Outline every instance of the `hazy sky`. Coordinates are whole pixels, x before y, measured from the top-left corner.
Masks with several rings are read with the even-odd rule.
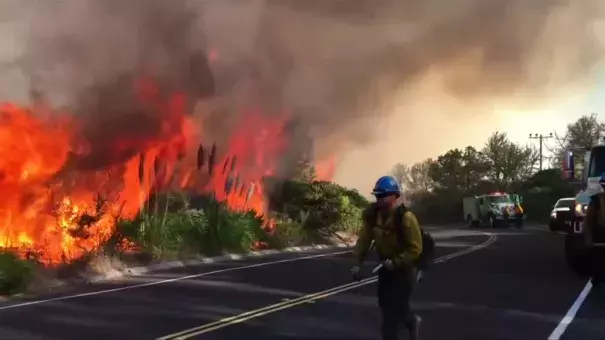
[[[261,79],[272,99],[285,102],[314,128],[316,152],[333,153],[339,158],[335,181],[367,193],[377,178],[388,173],[397,161],[410,164],[455,148],[470,145],[480,148],[494,131],[504,131],[517,143],[529,143],[528,134],[563,131],[565,126],[585,114],[602,113],[605,121],[605,98],[599,94],[605,89],[603,76],[589,72],[595,60],[602,60],[602,50],[594,48],[590,28],[599,39],[605,35],[605,5],[602,1],[576,0],[521,1],[513,2],[507,16],[502,13],[509,0],[459,0],[456,7],[443,7],[441,1],[375,1],[386,7],[384,22],[350,22],[335,15],[319,15],[309,9],[262,8],[264,1],[241,1],[237,11],[235,2],[216,1],[200,12],[204,18],[209,43],[227,56],[225,69],[242,70],[251,62],[267,79]],[[81,50],[97,58],[80,58],[95,71],[99,65],[115,68],[116,63],[103,55],[91,53],[91,46],[119,55],[137,52],[133,44],[121,43],[125,30],[120,25],[108,24],[105,17],[96,18],[82,8],[85,0],[71,0],[72,11],[30,17],[29,12],[19,13],[18,9],[31,3],[23,0],[0,0],[0,99],[23,100],[27,98],[28,80],[15,62],[24,53],[31,62],[47,62],[48,54],[61,46],[55,43],[25,51],[20,33],[46,42],[54,34],[73,45],[73,39],[84,46]],[[422,5],[423,19],[411,17],[400,23],[388,18],[403,3]],[[236,84],[248,84],[247,72],[226,73],[223,78],[243,78]],[[62,64],[58,64],[41,77],[63,76]],[[80,60],[68,54],[66,66],[80,66]],[[324,5],[322,1],[300,0],[297,4]],[[117,24],[131,23],[125,14],[116,19]],[[540,96],[525,91],[532,88],[541,88]],[[551,11],[546,16],[540,5]],[[241,99],[234,90],[233,99]],[[587,82],[586,73],[594,78]]]
[[[344,185],[351,186],[366,194],[370,192],[375,180],[382,175],[388,174],[392,166],[398,162],[409,164],[430,157],[434,157],[450,149],[470,145],[481,148],[490,134],[496,131],[506,132],[511,140],[519,144],[533,143],[537,146],[538,141],[528,139],[529,133],[541,133],[545,135],[551,132],[560,134],[564,133],[566,126],[586,114],[596,113],[600,119],[605,120],[605,97],[601,92],[605,91],[605,78],[602,73],[595,72],[595,86],[587,92],[569,93],[566,97],[544,98],[540,107],[525,110],[519,109],[493,107],[493,112],[486,112],[485,119],[473,121],[457,121],[449,119],[432,122],[434,126],[426,125],[421,127],[420,131],[413,131],[414,135],[422,136],[412,145],[401,143],[400,154],[387,154],[384,150],[393,150],[393,145],[399,143],[401,139],[400,135],[406,133],[404,126],[408,125],[406,121],[392,121],[383,138],[377,143],[349,151],[342,156],[335,179]],[[449,125],[452,130],[458,130],[459,139],[447,140],[440,139],[439,135],[431,135],[433,127],[436,131],[442,130],[441,125]],[[443,107],[437,100],[433,105],[438,109]],[[384,158],[376,158],[377,154],[383,154]],[[373,159],[370,166],[367,158]],[[553,143],[548,140],[544,143]],[[544,153],[548,153],[545,147]]]

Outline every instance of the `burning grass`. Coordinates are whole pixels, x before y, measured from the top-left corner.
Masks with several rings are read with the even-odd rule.
[[[331,176],[334,170],[333,158],[317,166],[319,171],[305,172],[313,175],[296,185],[285,186],[297,189],[285,195],[287,204],[270,207],[269,193],[266,189],[267,178],[273,176],[289,144],[285,128],[288,117],[279,114],[267,115],[255,108],[243,112],[221,146],[204,140],[202,124],[188,113],[188,97],[182,93],[165,93],[149,78],[133,83],[133,92],[123,92],[132,104],[123,111],[113,112],[114,121],[105,121],[102,115],[86,121],[86,114],[72,115],[54,110],[41,102],[29,107],[6,103],[0,105],[0,249],[19,256],[8,259],[17,267],[32,263],[69,273],[81,271],[99,254],[120,258],[134,257],[140,262],[178,256],[240,252],[269,247],[282,247],[303,242],[315,242],[359,217],[359,207],[352,208],[350,192],[327,182],[311,182]],[[134,121],[138,122],[135,129],[126,128]]]
[[[85,252],[76,260],[66,261],[51,267],[44,265],[43,254],[30,251],[24,253],[22,248],[10,250],[0,255],[0,294],[11,294],[22,290],[27,287],[30,279],[34,278],[37,291],[46,291],[45,285],[56,284],[56,278],[69,281],[82,276],[110,273],[128,266],[146,265],[153,261],[184,259],[201,255],[209,256],[225,253],[239,253],[266,248],[275,248],[320,243],[330,243],[339,232],[354,233],[359,226],[361,211],[367,202],[359,197],[355,192],[328,182],[308,182],[286,181],[276,187],[281,189],[273,193],[271,200],[275,210],[268,214],[273,222],[269,225],[256,211],[238,211],[231,209],[226,201],[218,202],[213,195],[189,195],[183,192],[154,193],[137,215],[131,218],[116,217],[112,222],[114,226],[113,233],[92,250]],[[100,197],[92,208],[71,216],[78,227],[71,234],[76,244],[93,236],[89,230],[107,208],[109,201]],[[40,280],[48,281],[41,285]]]
[[[55,265],[73,261],[98,248],[114,235],[117,220],[134,220],[143,225],[167,225],[179,220],[172,212],[164,212],[149,204],[158,193],[182,190],[198,195],[211,194],[234,212],[256,211],[255,216],[262,217],[267,211],[264,202],[263,176],[271,174],[283,145],[280,122],[254,111],[244,117],[241,129],[235,131],[226,148],[220,152],[215,144],[205,148],[201,142],[200,131],[186,115],[181,94],[151,99],[148,92],[141,101],[146,110],[161,122],[151,134],[136,133],[104,141],[103,145],[86,134],[86,129],[79,126],[76,116],[68,116],[7,104],[0,105],[0,143],[2,147],[0,164],[0,247],[14,249],[22,254],[34,252],[40,261],[48,265]],[[185,224],[190,222],[183,220],[177,223]],[[255,131],[262,131],[259,137]]]

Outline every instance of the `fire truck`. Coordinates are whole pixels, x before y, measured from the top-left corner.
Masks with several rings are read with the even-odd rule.
[[[523,225],[523,218],[524,214],[521,205],[521,196],[514,194],[508,194],[504,192],[494,192],[489,194],[478,196],[474,196],[463,198],[463,210],[464,218],[471,228],[487,225],[493,228],[500,226],[508,227],[513,224],[520,229]]]
[[[585,245],[582,232],[583,228],[583,221],[590,198],[593,195],[603,191],[602,187],[600,183],[605,177],[605,138],[598,143],[587,150],[581,150],[584,154],[584,159],[580,169],[575,169],[574,158],[575,154],[578,150],[570,150],[566,152],[563,162],[563,175],[570,181],[581,185],[582,190],[575,196],[576,205],[574,210],[577,217],[567,233],[565,241],[565,254],[568,266],[576,273],[583,276],[589,274],[588,261],[588,250]],[[576,170],[581,170],[581,174],[580,178],[576,178]],[[594,244],[598,247],[605,247],[605,244]]]

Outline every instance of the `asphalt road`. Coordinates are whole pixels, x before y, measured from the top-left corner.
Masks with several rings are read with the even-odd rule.
[[[173,270],[78,288],[69,293],[0,304],[0,339],[171,339],[218,339],[231,340],[249,338],[264,339],[379,339],[379,314],[375,294],[375,283],[370,280],[352,284],[348,270],[353,261],[345,249],[297,254],[287,254]],[[476,340],[605,339],[605,301],[592,291],[580,305],[576,315],[570,315],[561,323],[585,286],[587,281],[577,277],[567,269],[563,256],[563,235],[532,229],[485,230],[475,231],[440,228],[431,229],[437,243],[440,262],[434,266],[414,293],[413,306],[423,318],[421,337],[428,340],[459,339]],[[371,271],[373,263],[368,263],[366,270]]]

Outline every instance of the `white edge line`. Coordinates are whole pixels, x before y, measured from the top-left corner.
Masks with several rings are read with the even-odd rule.
[[[302,301],[313,301],[321,299],[355,289],[374,283],[378,280],[376,275],[374,275],[357,282],[355,282],[335,287],[319,292],[309,294],[298,298],[294,300],[292,305],[288,303],[282,303],[279,308],[267,310],[269,313],[273,313],[282,309],[294,307]],[[443,263],[451,259],[459,257],[487,247],[496,241],[497,235],[492,233],[480,232],[482,234],[490,237],[487,241],[469,248],[450,254],[442,256],[436,259],[434,263]],[[154,340],[182,340],[190,338],[193,336],[198,335],[199,329],[203,325],[192,329],[198,329],[196,332],[191,329],[174,333],[157,338]],[[249,316],[255,318],[268,314],[263,311],[261,315],[256,316],[260,311],[257,310]],[[235,320],[242,314],[231,317]],[[222,328],[230,325],[228,324],[222,324]],[[263,308],[268,308],[272,306],[267,306]]]
[[[132,276],[141,275],[155,271],[169,269],[186,267],[218,262],[221,261],[238,260],[255,257],[260,257],[277,254],[303,252],[313,250],[322,250],[340,248],[346,248],[351,246],[341,244],[336,245],[317,245],[297,247],[291,247],[280,250],[271,249],[251,252],[243,254],[229,254],[213,257],[200,257],[189,260],[164,262],[146,266],[132,267],[121,270],[115,270],[108,274],[97,275],[92,277],[87,280],[88,283],[98,283],[124,276]]]
[[[552,332],[548,338],[548,340],[560,340],[563,335],[569,326],[573,321],[577,313],[593,288],[592,284],[590,280],[588,281],[578,296],[565,315],[558,324],[556,328]],[[547,229],[533,228],[526,228],[532,230],[546,232],[553,232]],[[566,233],[561,231],[555,231],[555,233],[560,234],[566,235]]]
[[[348,249],[347,251],[335,252],[324,254],[313,255],[288,259],[266,262],[250,265],[228,268],[190,275],[169,279],[134,285],[123,287],[71,295],[57,297],[48,299],[31,301],[4,306],[0,306],[0,311],[3,310],[34,305],[58,301],[78,298],[82,297],[98,295],[115,292],[162,284],[200,277],[221,273],[230,272],[244,269],[260,267],[276,264],[294,262],[309,259],[333,256],[352,252]]]
[[[128,290],[174,282],[222,273],[235,271],[244,269],[261,267],[276,264],[293,262],[310,259],[339,255],[352,252],[348,249],[347,251],[335,252],[324,254],[320,254],[281,260],[260,263],[256,264],[223,269],[207,272],[195,274],[169,279],[162,280],[141,284],[133,285],[117,288],[64,296],[41,300],[36,300],[27,302],[12,304],[4,306],[0,306],[0,311],[10,309],[58,301],[67,300],[83,297],[92,296]],[[484,232],[479,233],[490,236],[489,240],[483,243],[453,254],[446,255],[438,259],[436,263],[444,262],[446,260],[463,255],[488,246],[496,240],[496,235]],[[296,251],[293,246],[290,251]]]
[[[590,280],[589,280],[572,305],[548,338],[548,340],[560,340],[560,338],[564,333],[569,325],[571,324],[575,317],[578,311],[589,294],[593,286]]]

